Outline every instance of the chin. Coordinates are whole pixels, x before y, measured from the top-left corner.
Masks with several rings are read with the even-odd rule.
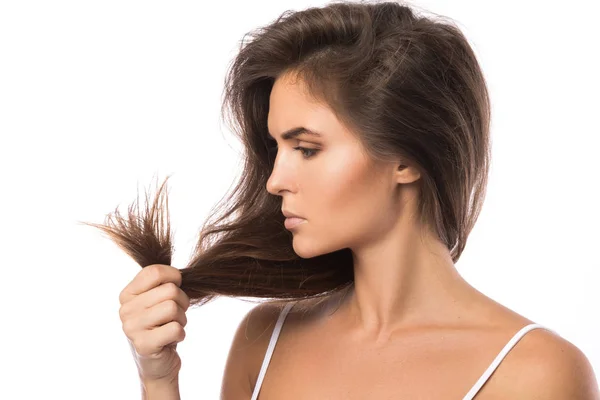
[[[293,248],[295,253],[300,257],[304,259],[313,258],[324,253],[319,251],[313,247],[306,245],[306,243],[303,244],[301,239],[295,236],[294,235],[293,242]]]
[[[294,236],[292,244],[294,251],[300,258],[307,259],[315,257],[334,252],[335,251],[340,249],[337,248],[330,248],[324,247],[322,241],[321,241],[320,245],[313,245],[304,238],[300,236]]]

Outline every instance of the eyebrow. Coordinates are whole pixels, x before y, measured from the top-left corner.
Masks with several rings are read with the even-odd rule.
[[[283,140],[288,140],[296,137],[300,135],[305,134],[317,137],[322,137],[322,134],[319,133],[315,131],[310,130],[304,127],[296,127],[284,132],[281,136]],[[268,131],[268,136],[272,139],[276,139],[271,135]]]

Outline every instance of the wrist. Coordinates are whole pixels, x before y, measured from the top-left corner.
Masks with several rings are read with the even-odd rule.
[[[171,377],[167,377],[156,380],[150,380],[142,379],[141,381],[143,397],[144,400],[152,400],[156,399],[167,400],[180,400],[179,383],[178,375]]]

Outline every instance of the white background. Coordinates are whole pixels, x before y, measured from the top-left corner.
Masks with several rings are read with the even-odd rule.
[[[224,73],[245,32],[271,22],[287,9],[300,10],[326,2],[288,1],[157,2],[153,1],[19,1],[0,1],[0,134],[1,308],[0,398],[139,399],[138,375],[118,315],[120,291],[141,268],[96,228],[76,224],[78,220],[101,223],[117,206],[122,210],[158,178],[173,174],[169,182],[169,205],[175,240],[174,266],[182,268],[187,262],[200,227],[209,210],[230,187],[240,167],[240,145],[219,118]],[[479,290],[517,312],[556,331],[584,351],[598,374],[600,355],[598,226],[600,222],[598,147],[598,33],[594,1],[439,1],[413,1],[418,7],[454,18],[472,43],[488,81],[493,105],[493,163],[486,203],[457,268]],[[242,299],[221,298],[204,307],[188,310],[187,338],[178,346],[183,362],[180,381],[182,399],[217,399],[225,361],[236,326],[253,304]]]

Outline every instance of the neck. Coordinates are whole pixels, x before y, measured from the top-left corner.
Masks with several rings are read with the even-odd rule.
[[[357,251],[353,250],[355,279],[353,284],[345,295],[339,308],[347,332],[356,339],[372,342],[387,342],[395,332],[459,323],[464,317],[475,290],[457,272],[448,250],[442,243],[429,236],[423,238],[407,235],[403,236],[392,236],[388,244],[385,240]]]

